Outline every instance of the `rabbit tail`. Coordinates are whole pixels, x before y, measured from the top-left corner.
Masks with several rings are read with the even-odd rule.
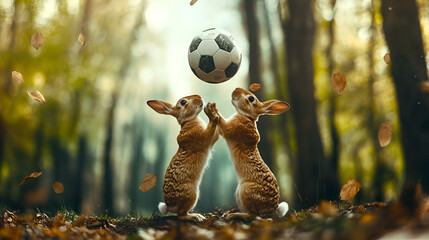
[[[285,202],[281,202],[278,207],[276,211],[277,216],[281,218],[282,217],[286,214],[289,209],[289,207],[287,203]]]
[[[167,215],[169,211],[168,212],[168,208],[167,206],[164,202],[160,202],[158,205],[158,208],[160,212],[164,215]]]

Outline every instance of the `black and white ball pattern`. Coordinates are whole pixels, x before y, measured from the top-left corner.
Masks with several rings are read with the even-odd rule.
[[[188,55],[188,59],[191,69],[196,76],[202,80],[209,83],[220,83],[228,80],[236,74],[240,66],[242,57],[242,53],[232,35],[223,30],[220,30],[215,28],[211,28],[204,31],[194,37],[189,47]]]

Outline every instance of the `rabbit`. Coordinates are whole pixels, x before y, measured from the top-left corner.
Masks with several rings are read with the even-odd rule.
[[[146,103],[158,113],[170,115],[176,118],[181,128],[179,135],[177,137],[179,148],[177,152],[173,157],[165,173],[163,187],[163,196],[164,202],[159,203],[158,208],[162,214],[166,215],[169,212],[177,214],[178,219],[202,222],[205,218],[202,214],[188,212],[195,206],[199,196],[199,184],[209,156],[210,150],[219,137],[217,126],[219,118],[216,114],[209,113],[207,107],[212,105],[212,103],[208,103],[204,110],[210,121],[206,128],[205,125],[198,116],[203,108],[203,99],[198,95],[192,95],[179,99],[175,106],[167,102],[159,100],[151,100]]]
[[[232,213],[226,216],[227,220],[234,219],[247,219],[256,216],[267,217],[274,216],[283,217],[290,208],[286,202],[279,203],[279,187],[276,178],[262,159],[258,150],[257,145],[260,139],[256,124],[259,116],[263,114],[275,115],[286,111],[291,107],[288,103],[277,100],[272,100],[264,102],[260,102],[254,94],[241,88],[236,88],[232,94],[232,103],[237,112],[229,120],[225,120],[218,111],[215,104],[211,105],[209,110],[215,112],[219,117],[218,127],[221,135],[225,138],[228,146],[234,167],[238,177],[238,185],[236,191],[236,200],[241,212],[236,213]]]

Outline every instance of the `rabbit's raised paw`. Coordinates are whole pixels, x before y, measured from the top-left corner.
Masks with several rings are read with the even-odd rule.
[[[216,104],[210,102],[205,106],[204,111],[208,117],[211,121],[215,121],[217,123],[219,120],[219,116],[216,110]]]

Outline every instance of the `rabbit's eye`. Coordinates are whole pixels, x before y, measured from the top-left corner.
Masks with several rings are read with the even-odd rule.
[[[181,100],[180,104],[183,106],[188,102],[185,100]]]
[[[253,96],[249,96],[248,99],[251,103],[252,102],[255,100]]]

